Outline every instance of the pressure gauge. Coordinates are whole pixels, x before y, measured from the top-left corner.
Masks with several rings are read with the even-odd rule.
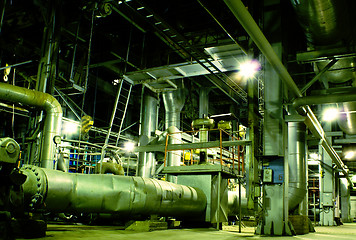
[[[61,142],[61,137],[57,135],[58,136],[54,136],[53,140],[55,143],[56,144],[60,144]]]

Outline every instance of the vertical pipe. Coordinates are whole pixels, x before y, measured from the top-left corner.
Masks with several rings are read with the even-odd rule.
[[[303,122],[288,122],[288,154],[289,176],[289,201],[288,205],[290,210],[294,210],[303,199],[304,199],[307,192],[307,185],[306,162],[306,130],[305,126]]]
[[[165,126],[169,133],[179,132],[180,126],[180,114],[185,102],[185,91],[183,83],[183,80],[176,82],[178,88],[177,90],[164,92],[162,95],[166,113],[165,118]],[[168,152],[167,155],[167,166],[180,166],[181,158],[177,152]],[[174,134],[169,136],[168,143],[170,144],[181,143],[180,139],[181,135],[179,134]],[[171,176],[168,176],[168,181],[175,182],[177,179]]]
[[[164,92],[162,95],[166,113],[165,118],[165,126],[167,130],[170,126],[174,126],[180,129],[180,114],[184,105],[185,101],[185,90],[183,85],[183,81],[175,83],[179,86],[177,90]]]
[[[156,129],[157,121],[157,109],[158,101],[157,97],[153,96],[147,92],[143,97],[142,117],[142,120],[140,128],[140,134],[139,143],[141,147],[148,144],[154,135]],[[153,152],[139,152],[138,172],[138,176],[145,177],[149,178],[154,176],[155,170],[155,160]]]
[[[58,135],[61,135],[62,115],[62,110],[61,106],[57,100],[52,96],[46,93],[44,93],[4,83],[0,83],[0,100],[4,100],[12,102],[21,103],[25,105],[32,106],[42,109],[46,111],[46,117],[44,123],[42,142],[41,151],[41,166],[45,168],[53,169],[55,156],[55,144],[53,138]]]
[[[203,87],[199,89],[199,116],[200,118],[204,118],[208,116],[209,104],[209,91],[210,91],[207,87]]]

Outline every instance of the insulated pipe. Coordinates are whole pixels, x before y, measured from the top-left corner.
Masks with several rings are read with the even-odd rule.
[[[177,81],[176,83],[179,89],[172,91],[164,92],[162,95],[166,113],[165,116],[165,127],[169,134],[175,133],[176,132],[180,132],[180,115],[185,102],[185,90],[183,85],[183,81]],[[178,150],[174,152],[169,152],[167,155],[167,166],[180,166],[181,160],[181,154]],[[168,144],[177,144],[181,143],[181,134],[174,134],[169,136],[169,140]],[[175,176],[168,175],[167,180],[171,182],[176,182],[177,180]]]
[[[226,4],[246,31],[263,54],[278,74],[282,80],[286,83],[291,92],[298,97],[303,97],[299,89],[285,67],[282,63],[270,44],[254,20],[250,14],[247,9],[241,1],[242,0],[223,0]]]
[[[23,186],[25,207],[26,206],[33,210],[45,210],[59,213],[63,212],[70,213],[114,213],[123,216],[130,216],[134,215],[147,216],[153,214],[157,214],[162,216],[193,217],[205,216],[205,212],[207,200],[205,195],[201,189],[171,183],[154,179],[113,175],[97,174],[92,175],[73,173],[66,173],[59,171],[48,169],[39,168],[34,166],[23,166],[22,171],[28,177]]]
[[[209,109],[209,95],[210,89],[206,87],[201,87],[199,90],[199,117],[202,118],[208,117]]]
[[[185,101],[185,90],[183,87],[183,83],[179,83],[181,84],[177,84],[178,88],[178,89],[173,91],[169,91],[162,93],[163,100],[166,113],[165,118],[165,126],[167,130],[170,126],[174,126],[180,129],[180,114],[184,105]]]
[[[300,122],[288,122],[288,154],[289,176],[289,187],[288,192],[289,206],[289,210],[295,209],[302,200],[306,197],[307,189],[306,152],[306,129],[304,123]]]
[[[97,163],[94,169],[94,172],[97,174],[104,174],[111,173],[115,175],[124,175],[125,173],[123,168],[120,164],[112,162],[103,162],[101,163]]]
[[[49,169],[53,169],[54,165],[55,153],[55,144],[53,140],[54,136],[61,135],[62,108],[58,101],[52,96],[46,93],[44,93],[4,83],[0,83],[0,100],[9,101],[15,103],[20,103],[25,105],[32,106],[42,109],[46,111],[46,117],[44,122],[43,135],[41,150],[41,166]]]
[[[345,133],[350,134],[356,134],[356,127],[354,122],[356,119],[355,113],[352,112],[356,110],[356,104],[355,106],[356,98],[356,94],[329,94],[327,95],[309,96],[295,99],[293,102],[293,105],[297,111],[303,114],[303,110],[302,107],[309,105],[327,104],[336,103],[342,103],[340,107],[342,111],[341,110],[340,117],[338,123],[340,127]]]
[[[350,29],[347,23],[348,15],[349,10],[347,6],[347,0],[297,0],[291,0],[291,3],[294,8],[299,20],[300,24],[304,30],[306,34],[307,40],[315,45],[328,45],[337,43],[342,40],[345,39],[350,32]]]
[[[157,122],[157,113],[158,99],[150,94],[145,94],[143,101],[142,115],[140,129],[139,145],[144,146],[148,144],[152,139],[155,135],[155,133]],[[138,176],[149,178],[154,176],[155,172],[155,156],[154,152],[139,152],[138,171]]]
[[[228,211],[229,209],[228,215],[230,216],[234,216],[239,215],[239,207],[240,209],[239,202],[239,192],[237,191],[228,191]],[[246,189],[242,187],[241,190],[241,213],[244,214],[248,214],[247,202]]]
[[[286,69],[268,41],[246,8],[240,0],[223,0],[229,8],[257,46],[275,70],[279,76],[285,83],[288,87],[291,92],[297,97],[302,97],[303,95]],[[350,183],[352,182],[348,176],[348,172],[344,166],[340,158],[336,152],[331,145],[327,142],[325,138],[325,134],[319,122],[314,114],[310,108],[307,105],[304,109],[304,115],[306,115],[305,123],[310,130],[313,134],[315,136],[320,139],[324,148],[328,153],[332,159],[335,164],[339,167],[347,178]]]
[[[325,95],[311,96],[302,97],[298,98],[293,101],[293,105],[297,111],[302,113],[305,111],[301,109],[301,108],[307,105],[329,104],[334,103],[339,103],[356,101],[356,94],[329,94]]]

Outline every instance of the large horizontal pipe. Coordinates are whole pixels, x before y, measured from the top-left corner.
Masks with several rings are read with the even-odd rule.
[[[23,185],[25,204],[32,209],[42,209],[53,212],[80,213],[114,213],[123,216],[130,216],[134,215],[147,216],[151,214],[157,214],[162,216],[193,217],[205,216],[206,202],[206,197],[202,190],[196,188],[148,178],[100,174],[84,174],[66,173],[59,171],[35,167],[36,166],[26,166],[21,169],[27,177],[26,181]]]
[[[285,82],[291,92],[297,97],[301,97],[303,96],[301,92],[285,67],[260,29],[244,5],[240,0],[223,0],[229,8],[257,46],[277,73],[281,79]],[[338,166],[347,178],[350,183],[352,183],[347,170],[343,165],[341,159],[331,145],[325,139],[325,135],[324,131],[316,117],[311,109],[307,105],[304,109],[306,117],[305,123],[310,130],[314,136],[318,137],[323,143],[322,145],[328,153],[332,159],[334,163]]]
[[[0,83],[0,100],[8,101],[15,103],[19,103],[30,106],[33,106],[46,111],[46,117],[44,122],[43,137],[42,145],[41,150],[41,166],[45,168],[53,169],[54,164],[53,164],[55,157],[55,144],[53,140],[54,136],[61,134],[62,108],[58,101],[52,96],[46,93],[36,91],[4,83]]]
[[[303,107],[307,105],[329,104],[334,103],[340,103],[356,101],[356,94],[345,94],[339,93],[341,94],[332,94],[313,96],[299,97],[293,101],[293,105],[297,111]],[[302,113],[304,112],[302,109]]]

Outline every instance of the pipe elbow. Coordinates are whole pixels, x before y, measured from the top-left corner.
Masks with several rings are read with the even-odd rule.
[[[44,94],[45,101],[44,102],[44,108],[48,114],[54,115],[60,117],[61,117],[63,112],[60,103],[57,101],[58,100],[51,95],[46,93],[42,93]]]
[[[303,108],[306,104],[307,105],[304,101],[304,99],[300,97],[301,98],[297,98],[293,101],[292,105],[299,115],[306,116],[307,114],[306,110]]]

